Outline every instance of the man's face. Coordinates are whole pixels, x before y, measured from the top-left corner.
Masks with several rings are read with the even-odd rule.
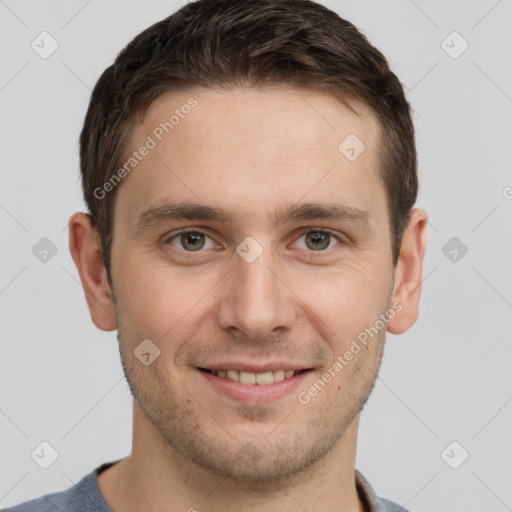
[[[220,474],[256,479],[277,478],[292,474],[325,455],[356,429],[359,413],[374,384],[382,353],[385,327],[345,363],[342,370],[332,369],[362,331],[372,326],[389,307],[393,284],[390,232],[385,191],[377,173],[378,149],[375,119],[367,113],[360,118],[334,98],[321,94],[271,89],[204,91],[165,95],[152,104],[143,121],[133,129],[129,152],[140,149],[151,138],[156,144],[123,181],[116,197],[111,265],[122,361],[137,404],[170,449]],[[147,338],[159,348],[160,354],[149,366],[142,363],[133,352]],[[350,148],[343,154],[337,146],[352,133],[367,146],[353,162]],[[183,115],[168,133],[157,129],[178,109]],[[330,369],[332,378],[315,392],[307,392]],[[179,110],[192,96],[198,102],[194,108]],[[284,370],[297,370],[296,374],[283,380]],[[176,210],[175,206],[194,205],[198,208]],[[256,379],[262,384],[244,384]]]

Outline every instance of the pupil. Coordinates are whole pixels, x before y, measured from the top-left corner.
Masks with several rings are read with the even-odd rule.
[[[205,243],[203,235],[200,233],[184,233],[181,237],[182,245],[186,248],[194,251],[202,248]]]
[[[316,232],[308,235],[306,240],[309,242],[312,242],[312,250],[320,250],[328,247],[330,240],[330,236],[328,233]]]

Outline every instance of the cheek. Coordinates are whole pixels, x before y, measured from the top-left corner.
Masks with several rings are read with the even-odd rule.
[[[145,265],[143,270],[138,270],[136,265],[129,265],[125,262],[122,274],[123,278],[118,295],[118,308],[123,320],[131,325],[131,330],[139,336],[154,337],[155,341],[164,337],[170,337],[178,332],[185,337],[187,329],[197,325],[197,319],[208,303],[207,296],[215,283],[215,278],[206,274],[199,276],[190,274],[186,276],[177,274],[167,268],[165,263],[151,266]]]
[[[301,300],[305,314],[309,315],[326,340],[336,340],[332,343],[340,344],[339,350],[367,327],[371,327],[388,306],[391,287],[391,275],[375,266],[364,266],[344,264],[335,271],[308,276],[297,274],[294,280],[294,291]]]

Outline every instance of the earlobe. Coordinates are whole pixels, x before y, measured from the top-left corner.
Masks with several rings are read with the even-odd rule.
[[[99,329],[109,331],[116,329],[115,310],[110,286],[108,282],[101,250],[98,244],[97,233],[88,216],[83,213],[76,213],[69,220],[69,246],[72,257],[79,273],[92,320]]]
[[[419,308],[419,303],[421,291],[423,260],[425,252],[426,242],[427,218],[426,212],[421,209],[412,209],[408,226],[403,236],[400,253],[395,270],[395,280],[391,303],[399,302],[402,308],[399,314],[389,321],[387,330],[394,334],[401,334],[410,328],[417,320]]]

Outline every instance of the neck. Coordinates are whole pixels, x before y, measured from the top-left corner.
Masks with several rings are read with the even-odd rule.
[[[358,496],[355,483],[355,463],[358,417],[348,427],[336,445],[325,457],[298,473],[279,481],[261,482],[235,480],[215,474],[184,457],[164,440],[148,420],[135,400],[134,409],[133,446],[131,455],[102,473],[98,478],[99,489],[113,512],[144,510],[148,512],[167,509],[203,512],[268,511],[290,512],[303,509],[312,512],[365,512]]]

